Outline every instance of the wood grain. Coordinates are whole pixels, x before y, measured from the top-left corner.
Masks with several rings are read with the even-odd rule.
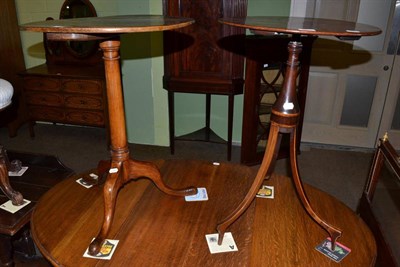
[[[257,31],[258,34],[266,34],[269,32],[274,33],[272,32],[295,34],[312,35],[346,37],[352,37],[371,36],[379,34],[383,31],[378,28],[370,25],[348,21],[318,18],[285,17],[273,16],[252,16],[254,17],[238,18],[224,18],[219,20],[221,23],[237,27],[250,29]]]
[[[275,175],[265,184],[275,186],[275,200],[256,198],[256,212],[253,225],[254,229],[264,229],[254,231],[252,247],[255,257],[252,257],[251,266],[374,266],[376,255],[376,247],[374,238],[371,232],[364,222],[349,208],[344,204],[326,193],[309,186],[305,186],[307,194],[314,209],[320,216],[342,230],[343,232],[338,242],[348,247],[353,251],[339,263],[332,261],[314,249],[321,242],[328,237],[327,233],[307,215],[305,210],[298,199],[291,179]]]
[[[186,18],[165,17],[161,15],[126,15],[124,16],[92,17],[61,20],[51,20],[27,23],[20,26],[21,30],[50,33],[72,33],[68,38],[60,36],[61,39],[70,40],[85,38],[83,34],[115,34],[139,32],[145,32],[169,30],[185,27],[194,23],[194,19]],[[77,34],[74,39],[73,34]]]
[[[244,71],[243,42],[245,30],[220,24],[217,20],[222,17],[246,17],[247,5],[247,0],[204,0],[200,1],[184,0],[163,0],[163,12],[166,16],[192,18],[196,21],[192,26],[172,31],[163,32],[164,48],[164,67],[163,86],[168,92],[168,98],[170,149],[173,155],[175,151],[175,140],[198,140],[210,142],[227,143],[227,160],[231,160],[234,100],[234,96],[243,93],[243,75]],[[174,99],[176,93],[186,93],[205,94],[205,127],[188,134],[175,136],[175,108]],[[213,132],[210,121],[213,94],[218,95],[226,95],[228,100],[227,121],[227,135],[220,137]]]
[[[221,23],[235,27],[251,29],[256,31],[256,34],[285,33],[289,33],[294,35],[292,40],[288,43],[288,57],[283,85],[278,97],[272,107],[268,143],[263,159],[256,177],[246,196],[238,207],[226,218],[217,226],[220,237],[218,243],[221,244],[224,233],[227,229],[236,219],[240,217],[254,199],[260,186],[265,177],[269,177],[273,170],[280,146],[282,134],[290,134],[290,162],[292,174],[299,197],[308,214],[322,227],[327,231],[334,247],[337,238],[341,236],[341,230],[335,227],[328,221],[323,219],[315,212],[306,196],[298,170],[297,157],[297,132],[301,111],[297,98],[296,85],[298,78],[298,73],[300,64],[299,60],[303,45],[298,39],[301,35],[321,35],[336,36],[343,39],[350,40],[354,40],[358,39],[362,36],[375,35],[381,32],[378,28],[368,25],[345,21],[321,19],[317,18],[279,17],[264,17],[230,18],[223,18],[219,20]]]
[[[82,258],[83,254],[101,225],[103,212],[102,187],[98,186],[86,189],[75,182],[79,175],[65,181],[55,187],[46,194],[37,205],[32,217],[32,234],[41,252],[56,266],[227,266],[329,266],[372,266],[376,255],[376,247],[372,234],[362,221],[346,206],[327,194],[306,185],[308,195],[318,212],[344,230],[343,237],[338,240],[354,250],[339,264],[332,262],[313,248],[326,237],[324,230],[314,223],[301,206],[290,180],[282,176],[275,176],[267,182],[276,188],[276,199],[257,199],[230,229],[239,248],[239,252],[216,254],[210,254],[205,238],[205,234],[216,233],[216,224],[232,210],[245,196],[255,175],[255,170],[244,166],[224,163],[218,166],[208,162],[194,161],[159,161],[158,165],[165,181],[170,187],[183,187],[189,185],[208,188],[209,200],[204,202],[185,202],[183,198],[169,196],[161,192],[146,179],[133,180],[120,190],[115,213],[115,218],[110,231],[109,238],[120,240],[116,252],[110,261]]]

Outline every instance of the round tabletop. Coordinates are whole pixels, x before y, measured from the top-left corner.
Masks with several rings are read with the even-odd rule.
[[[226,253],[211,254],[204,235],[216,233],[216,224],[236,207],[247,192],[255,176],[255,169],[238,164],[222,163],[218,165],[201,161],[174,160],[157,162],[163,178],[170,187],[181,188],[190,185],[207,188],[208,201],[186,202],[183,197],[175,197],[167,195],[158,190],[148,179],[141,179],[127,184],[119,191],[113,224],[108,238],[119,241],[111,260],[102,260],[83,257],[85,251],[101,225],[103,213],[103,201],[102,186],[94,186],[88,189],[74,181],[83,176],[78,175],[64,181],[54,187],[43,196],[35,208],[31,222],[32,235],[42,254],[56,266],[244,266],[373,266],[377,252],[373,235],[363,221],[350,209],[335,198],[313,187],[304,185],[313,206],[327,220],[344,231],[338,241],[352,250],[341,262],[337,263],[316,250],[315,247],[327,238],[327,233],[307,215],[297,196],[291,180],[285,176],[274,175],[266,183],[275,188],[274,199],[257,198],[245,213],[228,230],[235,240],[238,251]]]
[[[233,26],[245,28],[260,31],[309,35],[319,35],[343,37],[356,37],[377,35],[382,32],[379,28],[365,24],[347,21],[317,18],[289,17],[277,16],[278,17],[270,16],[249,16],[251,17],[239,18],[224,18],[219,20],[221,23]]]
[[[171,30],[187,26],[195,22],[192,18],[168,17],[160,15],[121,15],[119,16],[97,17],[91,17],[55,20],[50,20],[28,23],[20,26],[20,30],[50,33],[66,33],[89,34],[115,34],[139,32],[146,32]]]

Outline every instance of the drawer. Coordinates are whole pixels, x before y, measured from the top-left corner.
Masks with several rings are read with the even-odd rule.
[[[105,120],[103,112],[91,111],[71,110],[67,110],[65,115],[65,119],[66,123],[77,124],[96,126],[104,126],[105,124]]]
[[[37,93],[29,92],[25,94],[27,103],[33,105],[52,106],[62,106],[63,100],[63,99],[62,95],[55,93]]]
[[[63,80],[62,83],[62,87],[64,92],[73,93],[93,94],[97,94],[101,95],[103,93],[102,86],[102,82],[97,80]]]
[[[64,119],[64,112],[62,109],[47,107],[40,107],[30,106],[29,109],[29,114],[31,119],[34,120],[45,121],[62,122]]]
[[[59,91],[60,89],[60,80],[55,78],[39,77],[25,77],[24,80],[24,89],[28,91],[30,90],[51,91]]]
[[[64,103],[66,107],[73,108],[89,109],[102,110],[103,108],[103,101],[101,96],[91,96],[89,95],[85,96],[68,95],[64,97],[66,98],[65,99]]]

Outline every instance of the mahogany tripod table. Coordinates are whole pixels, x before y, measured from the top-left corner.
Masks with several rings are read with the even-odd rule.
[[[198,187],[207,187],[208,201],[187,202],[183,198],[176,198],[165,195],[151,185],[150,181],[143,179],[127,184],[119,194],[115,217],[108,239],[120,240],[110,261],[82,257],[90,241],[96,233],[101,220],[102,198],[102,185],[97,185],[87,189],[75,182],[83,173],[67,179],[54,187],[41,198],[32,215],[31,226],[33,239],[42,253],[54,266],[79,267],[119,266],[140,267],[144,266],[159,267],[171,266],[188,267],[241,266],[266,266],[271,267],[294,266],[308,267],[312,266],[337,267],[373,266],[377,253],[374,237],[368,227],[356,213],[335,198],[320,190],[305,184],[310,200],[315,203],[315,209],[351,235],[344,235],[341,242],[352,250],[341,262],[337,263],[314,249],[326,236],[325,232],[305,213],[289,178],[277,175],[273,175],[267,184],[275,187],[275,199],[258,198],[231,228],[239,251],[225,253],[211,254],[204,235],[215,233],[215,224],[241,201],[253,181],[256,170],[244,165],[225,163],[215,165],[208,161],[170,160],[156,162],[165,181],[172,186],[179,187],[188,183]]]
[[[381,34],[381,29],[369,25],[346,21],[312,18],[288,17],[269,17],[262,16],[258,17],[236,18],[226,18],[220,19],[221,23],[237,27],[245,28],[253,30],[257,33],[262,34],[281,33],[292,34],[292,40],[288,45],[288,57],[284,81],[282,89],[277,99],[272,108],[269,137],[267,147],[260,168],[252,185],[242,202],[235,208],[231,214],[218,224],[217,229],[219,233],[219,245],[223,240],[224,234],[227,228],[245,212],[255,197],[264,179],[269,177],[273,171],[280,145],[282,134],[290,134],[290,160],[292,175],[298,195],[304,207],[310,216],[324,229],[328,232],[332,241],[332,249],[334,249],[337,238],[341,236],[342,231],[338,228],[330,224],[321,218],[312,208],[304,190],[298,170],[296,141],[297,137],[296,133],[301,111],[298,104],[296,89],[296,81],[300,63],[299,58],[302,48],[302,44],[300,40],[300,35],[325,36],[334,36],[344,40],[356,40],[364,36],[369,36]]]
[[[55,41],[77,41],[100,40],[100,48],[102,49],[105,68],[111,146],[111,160],[98,162],[98,172],[99,176],[107,175],[103,193],[104,197],[104,218],[100,232],[90,245],[89,253],[94,255],[98,253],[109,232],[113,219],[119,189],[130,180],[145,177],[153,181],[160,190],[167,194],[175,196],[183,196],[197,194],[197,189],[193,187],[177,190],[171,188],[164,183],[157,167],[151,163],[134,160],[130,158],[126,135],[126,129],[122,90],[121,74],[119,60],[120,41],[115,39],[119,34],[171,30],[187,26],[194,23],[194,19],[165,17],[160,15],[128,15],[124,16],[96,17],[41,21],[22,25],[20,29],[31,31],[47,33],[47,39]]]

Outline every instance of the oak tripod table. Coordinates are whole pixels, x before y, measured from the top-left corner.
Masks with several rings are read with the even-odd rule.
[[[234,209],[232,213],[217,225],[219,236],[218,244],[222,243],[226,229],[244,213],[255,197],[264,179],[269,177],[272,174],[279,150],[282,134],[290,134],[290,162],[292,174],[296,190],[301,201],[308,214],[324,229],[328,232],[332,242],[332,251],[335,247],[336,240],[343,234],[341,230],[322,219],[314,210],[311,206],[304,189],[302,183],[298,170],[296,141],[297,137],[296,131],[301,111],[297,102],[296,83],[299,65],[299,55],[302,49],[302,44],[299,37],[303,35],[318,36],[335,36],[343,40],[357,40],[363,36],[371,36],[381,34],[381,29],[369,25],[346,21],[314,18],[286,17],[271,17],[262,16],[258,17],[236,18],[226,18],[220,19],[221,23],[236,27],[246,28],[254,31],[259,34],[278,33],[292,34],[292,40],[288,44],[288,57],[284,81],[282,89],[277,99],[272,108],[269,136],[267,146],[261,165],[254,181],[243,201]]]
[[[47,33],[47,39],[55,41],[77,41],[100,40],[100,47],[103,52],[105,69],[111,146],[111,160],[100,161],[97,168],[99,176],[107,175],[103,191],[104,197],[104,217],[102,226],[99,233],[89,246],[89,253],[94,256],[98,253],[109,232],[113,219],[119,189],[130,180],[145,177],[151,180],[164,193],[175,196],[182,196],[193,195],[197,193],[197,189],[192,187],[176,190],[165,184],[156,165],[149,162],[144,162],[131,159],[127,143],[125,117],[122,92],[121,74],[119,60],[120,41],[115,38],[121,34],[170,30],[188,26],[195,21],[189,18],[180,18],[166,17],[159,15],[127,15],[125,16],[95,17],[45,21],[25,24],[20,27],[23,30]]]

